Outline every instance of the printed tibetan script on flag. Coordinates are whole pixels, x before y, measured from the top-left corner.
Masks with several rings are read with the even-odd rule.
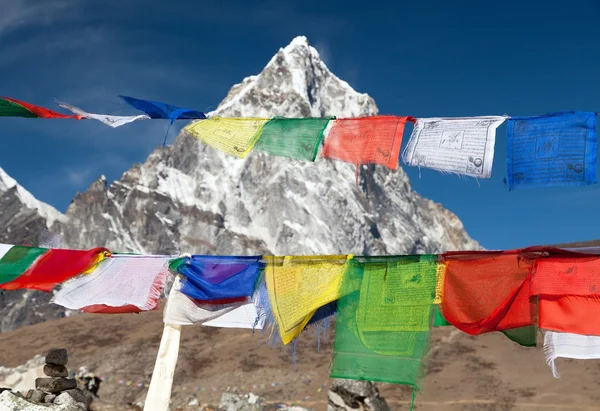
[[[208,145],[240,158],[244,158],[255,145],[265,124],[270,119],[256,118],[227,118],[213,117],[208,119],[199,121],[188,125],[184,130],[193,136],[199,139]]]
[[[506,117],[496,116],[484,116],[480,117],[458,118],[418,118],[403,157],[403,161],[408,165],[429,168],[444,172],[450,172],[480,178],[490,178],[491,174],[494,152],[496,130],[504,121]]]
[[[596,160],[597,140],[595,128],[596,124],[595,114],[591,112],[562,112],[535,117],[514,117],[509,120],[507,132],[508,138],[508,152],[507,161],[509,189],[529,187],[572,186],[591,184],[596,183]]]
[[[359,118],[340,119],[334,120],[325,142],[323,154],[324,158],[335,159],[351,163],[356,165],[373,163],[382,165],[394,170],[397,168],[404,127],[407,120],[412,120],[412,117],[381,116],[372,116]]]

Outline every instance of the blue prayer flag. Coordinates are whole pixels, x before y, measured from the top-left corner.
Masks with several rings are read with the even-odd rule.
[[[597,149],[596,122],[595,112],[560,112],[536,117],[512,117],[508,122],[507,132],[508,138],[507,164],[508,178],[507,182],[510,190],[529,187],[574,186],[596,183],[596,153]]]
[[[265,265],[261,256],[205,256],[195,255],[190,258],[186,257],[184,262],[176,267],[177,272],[183,276],[181,292],[191,298],[199,300],[208,301],[249,297],[253,295],[259,277]]]
[[[199,111],[194,110],[171,105],[169,104],[147,100],[143,100],[126,96],[120,96],[126,103],[139,110],[144,112],[152,119],[170,119],[172,124],[177,119],[185,119],[189,120],[194,119],[206,119],[206,115]]]

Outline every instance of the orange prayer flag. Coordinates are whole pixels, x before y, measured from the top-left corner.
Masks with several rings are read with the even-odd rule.
[[[572,256],[558,256],[538,260],[534,266],[531,289],[531,296],[537,296],[539,311],[539,327],[545,329],[585,335],[600,335],[600,274],[600,256],[581,255],[576,257]]]
[[[339,160],[351,163],[357,166],[370,163],[379,164],[395,170],[397,167],[404,128],[406,121],[414,121],[414,117],[380,116],[372,116],[359,118],[335,119],[324,144],[323,156],[326,158]]]

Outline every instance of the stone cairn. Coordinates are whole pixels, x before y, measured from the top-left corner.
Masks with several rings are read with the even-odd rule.
[[[54,349],[49,351],[46,356],[43,371],[47,378],[37,378],[35,381],[36,390],[29,390],[25,397],[29,401],[38,403],[55,404],[66,404],[79,405],[80,409],[87,410],[91,401],[89,397],[84,394],[83,391],[77,388],[77,381],[73,378],[67,378],[69,374],[66,365],[68,362],[68,355],[66,349]]]

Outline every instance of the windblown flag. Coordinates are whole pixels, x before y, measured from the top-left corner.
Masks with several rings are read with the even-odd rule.
[[[86,251],[81,250],[49,249],[19,246],[13,246],[0,258],[0,289],[10,290],[25,289],[34,289],[49,292],[57,285],[94,267],[98,262],[99,257],[109,251],[104,248],[97,248]]]
[[[121,255],[114,255],[103,260],[96,269],[89,274],[75,278],[65,283],[53,298],[52,302],[69,309],[100,313],[113,313],[136,312],[153,310],[157,308],[159,299],[166,282],[169,271],[168,266],[170,257]]]
[[[600,336],[590,335],[583,335],[559,332],[549,330],[544,332],[544,352],[547,364],[549,365],[555,378],[560,378],[555,363],[556,358],[587,359],[600,359]]]
[[[262,131],[264,126],[270,120],[266,118],[228,118],[212,117],[208,119],[190,124],[183,130],[207,144],[228,154],[243,158],[249,153],[256,143]]]
[[[234,309],[219,317],[204,323],[201,325],[222,328],[231,328],[254,329],[263,329],[264,319],[258,317],[257,311],[254,303],[248,303]]]
[[[243,305],[243,303],[221,304],[222,305],[212,304],[200,304],[186,296],[181,291],[182,286],[178,275],[175,281],[169,295],[164,312],[164,321],[166,324],[183,325],[189,325],[207,322],[218,318],[226,314]]]
[[[36,106],[14,99],[6,97],[0,97],[0,116],[33,118],[42,118],[49,119],[53,118],[74,119],[80,120],[83,117],[79,115],[66,115],[51,110]]]
[[[57,102],[59,106],[60,106],[82,117],[83,118],[96,120],[101,122],[111,127],[115,128],[132,122],[138,120],[143,120],[150,119],[149,115],[126,116],[122,116],[104,115],[88,113],[78,108],[63,102]]]
[[[569,333],[593,335],[600,335],[600,281],[600,256],[573,256],[565,255],[540,259],[536,261],[531,286],[531,295],[537,297],[539,311],[538,316],[539,328]]]
[[[329,256],[266,257],[265,279],[271,311],[283,343],[287,344],[296,338],[308,323],[318,309],[339,298],[340,284],[349,256],[345,255]]]
[[[144,112],[152,119],[169,119],[172,123],[176,120],[206,119],[206,115],[199,111],[180,107],[160,102],[139,99],[126,96],[120,96],[126,103],[139,110]]]
[[[255,146],[256,150],[262,151],[272,155],[288,157],[306,161],[315,161],[319,147],[323,137],[323,133],[331,118],[273,118],[265,124],[258,140]]]
[[[325,142],[323,156],[326,158],[339,160],[355,164],[358,170],[358,165],[372,163],[379,164],[395,170],[397,166],[405,123],[408,120],[413,121],[413,117],[381,116],[372,116],[370,117],[339,119],[334,120]]]
[[[421,392],[422,382],[426,372],[426,361],[429,343],[430,328],[434,312],[433,306],[438,269],[437,255],[423,255],[419,256],[380,257],[356,257],[350,261],[342,282],[337,316],[333,367],[330,377],[384,382],[410,385],[413,389],[413,400],[415,391]]]
[[[507,166],[508,176],[507,182],[510,189],[530,187],[573,186],[596,183],[596,157],[597,145],[595,112],[561,112],[537,117],[514,117],[509,119],[507,128],[508,144]]]
[[[530,271],[534,261],[521,254],[519,250],[499,252],[474,251],[452,252],[443,255],[446,267],[444,279],[444,291],[441,305],[443,317],[454,326],[464,332],[473,335],[489,332],[510,330],[534,325],[529,298]]]
[[[418,118],[403,156],[403,160],[407,165],[430,168],[443,172],[455,173],[480,178],[490,178],[491,174],[494,152],[496,129],[504,122],[506,117],[496,116],[485,116],[483,117],[449,118]]]
[[[264,266],[261,256],[207,256],[195,255],[175,260],[171,263],[171,270],[182,275],[181,281],[182,285],[181,292],[187,296],[205,303],[223,304],[231,302],[244,301],[254,293],[257,282]]]

